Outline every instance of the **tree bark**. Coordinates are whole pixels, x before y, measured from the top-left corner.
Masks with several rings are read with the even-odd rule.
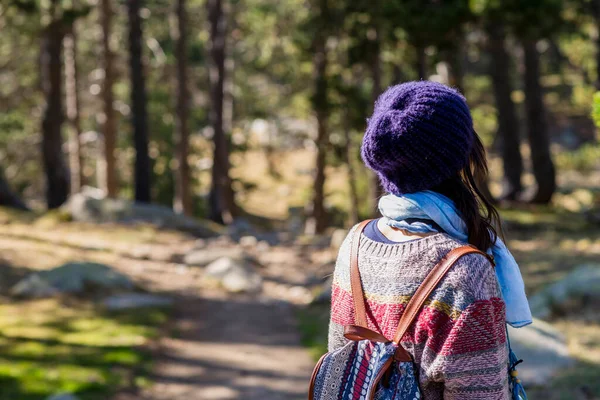
[[[327,0],[319,0],[317,4],[318,15],[317,28],[313,42],[313,62],[314,90],[312,100],[312,105],[317,121],[317,135],[315,143],[316,147],[315,172],[313,179],[313,193],[310,210],[310,216],[306,229],[308,234],[322,233],[328,225],[328,218],[324,203],[325,197],[324,189],[326,177],[325,172],[327,151],[329,146],[328,127],[328,119],[329,109],[327,72],[328,64],[327,41],[327,33],[326,26],[329,14]]]
[[[102,158],[100,161],[101,171],[99,171],[99,176],[100,180],[99,185],[105,192],[108,197],[115,198],[118,194],[118,184],[116,170],[116,157],[115,153],[117,137],[116,128],[116,117],[114,109],[114,100],[113,87],[115,79],[114,68],[114,54],[111,48],[112,22],[113,15],[112,0],[102,0],[100,18],[102,34],[102,44],[103,54],[102,61],[104,72],[104,77],[101,92],[103,107],[103,113],[102,130],[103,138],[102,142],[103,146]]]
[[[556,188],[555,173],[555,168],[551,156],[550,145],[543,101],[543,94],[541,85],[539,80],[540,70],[539,55],[536,48],[536,40],[526,39],[523,42],[525,69],[525,101],[527,118],[528,138],[531,152],[533,171],[537,184],[537,190],[530,202],[546,204],[550,201]]]
[[[173,30],[173,34],[175,42],[175,52],[177,76],[177,88],[176,99],[177,99],[175,124],[176,140],[176,156],[178,167],[175,173],[175,189],[174,210],[177,212],[192,216],[193,210],[190,189],[190,167],[188,162],[189,146],[189,129],[188,125],[189,115],[189,99],[187,65],[187,23],[186,4],[185,0],[177,0],[175,3],[175,12],[177,29]]]
[[[82,161],[80,140],[81,128],[79,110],[80,106],[79,102],[78,83],[77,44],[76,25],[74,22],[64,40],[65,85],[66,112],[70,127],[69,136],[69,162],[71,189],[71,194],[79,193],[83,184]]]
[[[516,200],[523,189],[521,181],[523,170],[523,162],[520,147],[519,125],[515,106],[511,97],[512,89],[510,73],[510,57],[505,47],[505,35],[503,27],[498,23],[493,22],[488,27],[488,48],[491,58],[491,62],[489,71],[492,81],[498,115],[498,133],[501,137],[504,178],[504,189],[501,198],[507,200]]]
[[[140,15],[141,0],[127,0],[129,25],[129,41],[131,88],[131,96],[133,127],[133,137],[135,152],[135,166],[134,170],[135,190],[135,202],[149,203],[151,200],[151,170],[150,159],[148,149],[149,137],[147,119],[147,98],[145,84],[144,66],[142,59],[142,41],[143,43],[142,23]]]
[[[45,27],[41,43],[41,81],[45,102],[41,128],[42,134],[42,148],[43,162],[46,178],[46,199],[48,209],[58,208],[67,200],[69,192],[69,172],[63,156],[62,145],[62,126],[64,118],[62,104],[62,62],[61,58],[64,29],[62,20],[57,18],[53,15],[50,23]],[[57,4],[56,0],[52,4],[54,9]]]
[[[371,74],[373,82],[371,97],[373,104],[374,105],[382,91],[381,84],[381,56],[380,51],[381,43],[378,30],[376,36],[372,44],[373,58],[371,64]],[[378,177],[374,172],[371,172],[371,200],[370,208],[374,213],[377,208],[378,200],[384,193]]]
[[[352,141],[350,125],[350,118],[349,114],[350,110],[346,107],[346,115],[343,122],[344,126],[345,150],[345,155],[348,173],[349,195],[350,199],[349,218],[349,223],[353,226],[359,222],[359,201],[356,183],[356,171],[354,167],[354,151]]]
[[[463,37],[462,39],[461,37],[455,45],[455,47],[450,50],[449,58],[450,72],[450,85],[455,88],[460,92],[464,94],[464,75],[463,56],[463,52],[462,50],[464,43]]]
[[[600,0],[592,0],[591,4],[592,12],[594,18],[594,22],[596,26],[597,34],[595,38],[596,54],[596,79],[595,86],[597,90],[600,90]]]
[[[224,14],[222,0],[208,0],[207,3],[210,28],[209,53],[209,70],[211,107],[209,115],[210,122],[213,129],[213,139],[214,145],[211,190],[209,196],[210,211],[209,218],[220,223],[231,223],[235,212],[234,196],[231,179],[229,175],[230,168],[229,153],[229,142],[223,127],[224,95],[226,40],[226,19]]]
[[[424,46],[418,45],[415,47],[416,53],[416,67],[418,75],[419,80],[427,80],[427,58]]]
[[[23,210],[28,210],[28,208],[25,204],[11,189],[7,181],[6,180],[2,170],[0,170],[0,206],[3,206]]]

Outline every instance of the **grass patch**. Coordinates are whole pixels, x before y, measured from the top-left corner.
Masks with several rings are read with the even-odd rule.
[[[52,394],[64,391],[74,393],[82,400],[105,400],[113,393],[121,389],[134,387],[146,383],[151,367],[151,357],[145,346],[149,340],[157,336],[159,326],[167,320],[166,310],[144,309],[132,312],[106,313],[98,310],[88,303],[68,305],[53,299],[6,304],[0,304],[0,400],[41,400]]]
[[[327,350],[329,315],[330,306],[327,304],[312,304],[300,309],[297,314],[302,344],[309,349],[311,356],[317,361]]]

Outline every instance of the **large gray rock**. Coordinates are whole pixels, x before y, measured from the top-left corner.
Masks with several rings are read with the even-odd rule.
[[[79,398],[72,394],[68,393],[58,393],[47,398],[46,400],[79,400]]]
[[[98,290],[98,289],[109,292],[117,290],[131,290],[134,286],[133,282],[126,276],[114,270],[110,267],[102,264],[87,262],[71,262],[50,270],[33,273],[28,276],[16,284],[11,290],[11,294],[18,297],[33,298],[50,297],[62,293],[78,294],[84,292],[89,289]]]
[[[345,229],[337,229],[332,232],[331,238],[330,247],[336,250],[340,248],[343,242],[348,234],[348,231]]]
[[[100,192],[92,188],[85,188],[82,192],[71,196],[68,203],[64,207],[71,215],[74,221],[101,223],[101,222],[143,222],[150,223],[162,228],[185,231],[200,237],[214,237],[225,232],[218,225],[208,221],[201,221],[173,212],[170,208],[158,205],[137,203],[123,199],[113,199],[107,198]]]
[[[254,269],[250,262],[240,259],[224,257],[213,262],[207,266],[204,272],[204,279],[217,284],[229,292],[235,293],[242,292],[257,292],[261,290],[262,286],[262,278]]]
[[[116,294],[107,298],[106,298],[101,302],[106,309],[115,311],[122,310],[155,307],[167,307],[173,304],[173,300],[167,297],[149,294],[131,292],[133,293],[128,293]]]
[[[184,256],[184,263],[193,266],[205,266],[221,258],[226,257],[237,259],[249,259],[249,257],[245,254],[241,248],[234,247],[230,248],[213,248],[193,249]]]
[[[559,281],[547,287],[534,295],[530,297],[529,301],[532,312],[535,317],[543,319],[547,319],[557,315],[568,313],[570,310],[579,309],[584,306],[595,304],[600,302],[600,264],[588,264],[579,267]]]
[[[574,360],[569,355],[565,339],[561,333],[555,329],[549,324],[540,320],[534,319],[533,324],[525,327],[516,329],[509,326],[509,336],[513,350],[518,357],[525,361],[518,365],[519,376],[526,387],[535,386],[544,386],[548,384],[555,375],[574,364]]]

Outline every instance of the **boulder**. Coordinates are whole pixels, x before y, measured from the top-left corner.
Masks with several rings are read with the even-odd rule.
[[[16,284],[11,290],[11,294],[19,297],[32,298],[49,297],[63,293],[78,294],[84,293],[87,289],[97,290],[101,290],[109,292],[117,290],[131,290],[134,286],[133,282],[126,276],[114,270],[110,267],[102,264],[87,262],[71,262],[50,270],[33,273],[28,276]]]
[[[229,292],[235,293],[244,292],[257,292],[261,290],[262,286],[262,278],[254,269],[250,262],[245,260],[228,257],[223,257],[214,261],[205,268],[204,275],[204,279],[217,284]]]
[[[575,361],[569,356],[568,350],[565,339],[562,334],[547,323],[535,318],[532,324],[522,328],[515,328],[509,327],[509,335],[512,348],[519,359],[523,359],[525,361],[518,365],[519,376],[522,381],[527,387],[540,386],[545,386],[551,381],[553,377],[567,368],[573,365]]]
[[[245,254],[243,250],[238,247],[234,247],[230,248],[213,248],[193,249],[185,255],[183,261],[186,265],[195,266],[205,266],[221,258],[226,257],[237,259],[249,259],[249,256]]]
[[[79,398],[72,394],[68,393],[59,393],[48,397],[46,400],[79,400]]]
[[[327,304],[331,303],[332,291],[333,276],[331,276],[315,290],[313,299],[311,303],[318,304]]]
[[[113,311],[130,309],[134,309],[154,307],[170,307],[173,303],[172,299],[167,297],[149,294],[131,292],[133,293],[127,293],[117,294],[106,298],[102,301],[102,305],[107,309]]]
[[[577,268],[559,281],[549,286],[530,297],[529,301],[532,312],[535,317],[542,319],[547,319],[557,315],[565,314],[573,310],[580,310],[582,307],[600,302],[600,264],[587,264]]]
[[[200,221],[174,212],[169,208],[161,205],[137,203],[124,199],[114,199],[106,198],[103,193],[91,188],[86,188],[81,192],[72,196],[64,207],[71,215],[72,219],[76,221],[100,223],[105,222],[121,222],[125,223],[136,222],[142,222],[154,224],[161,228],[185,231],[199,237],[213,237],[223,233],[223,229],[218,225],[209,221]]]
[[[332,232],[331,238],[330,247],[336,250],[340,248],[343,242],[348,234],[348,230],[344,229],[337,229]]]

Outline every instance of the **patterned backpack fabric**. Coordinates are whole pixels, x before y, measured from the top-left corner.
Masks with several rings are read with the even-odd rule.
[[[471,246],[463,246],[450,251],[434,268],[425,279],[410,300],[403,313],[393,340],[389,340],[377,332],[368,329],[365,303],[358,265],[358,252],[361,233],[369,221],[363,221],[355,230],[352,238],[351,263],[351,285],[355,314],[355,325],[347,325],[344,330],[344,336],[351,341],[340,349],[327,353],[321,357],[313,372],[308,396],[309,400],[417,400],[422,398],[418,383],[417,369],[410,354],[399,344],[405,333],[415,319],[426,300],[454,263],[462,256],[471,253],[486,254]]]

